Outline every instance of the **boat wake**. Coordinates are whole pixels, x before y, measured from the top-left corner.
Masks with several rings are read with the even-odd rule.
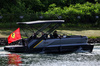
[[[88,51],[83,51],[81,47],[74,53],[64,54],[45,54],[43,50],[42,52],[38,54],[34,54],[30,53],[32,54],[28,53],[11,53],[4,50],[4,47],[0,47],[0,57],[2,60],[1,62],[0,60],[1,65],[0,66],[8,66],[5,64],[7,64],[9,60],[8,57],[11,57],[8,55],[12,55],[17,56],[13,58],[19,57],[21,59],[19,60],[23,62],[18,65],[21,66],[19,65],[26,66],[46,66],[44,65],[49,66],[74,66],[72,65],[76,66],[80,65],[78,66],[85,66],[83,65],[88,66],[96,66],[100,65],[100,46],[95,46],[92,53],[86,52]],[[9,65],[11,65],[10,63]]]
[[[89,51],[84,51],[81,46],[79,49],[74,52],[77,53],[89,53]]]
[[[6,56],[6,55],[11,53],[6,51],[5,52],[4,47],[0,47],[0,56]]]

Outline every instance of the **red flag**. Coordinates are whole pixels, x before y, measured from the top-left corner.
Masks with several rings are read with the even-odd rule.
[[[8,44],[9,44],[20,39],[21,39],[20,28],[17,29],[9,35],[8,40]]]

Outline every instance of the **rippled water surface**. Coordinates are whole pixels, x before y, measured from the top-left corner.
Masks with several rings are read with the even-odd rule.
[[[5,52],[3,48],[5,47],[0,47],[0,66],[100,66],[100,46],[95,46],[92,53],[87,53],[89,52],[81,53],[83,52],[79,53],[64,54],[32,54],[18,53],[11,53],[6,51]]]

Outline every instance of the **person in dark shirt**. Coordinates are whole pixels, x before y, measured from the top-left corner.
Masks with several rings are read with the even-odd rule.
[[[41,38],[46,39],[47,38],[47,34],[46,34],[43,32],[40,33],[42,34]]]
[[[32,33],[34,34],[28,38],[27,41],[30,42],[30,40],[36,39],[37,37],[36,33]]]
[[[36,33],[34,33],[32,37],[34,39],[38,38],[37,37]]]
[[[56,32],[55,30],[53,34],[54,38],[58,38],[57,30]]]

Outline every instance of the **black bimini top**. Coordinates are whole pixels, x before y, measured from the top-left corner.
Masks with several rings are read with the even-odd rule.
[[[17,24],[35,24],[48,23],[63,23],[65,21],[63,20],[39,20],[41,21],[36,21],[24,22],[17,22]]]

